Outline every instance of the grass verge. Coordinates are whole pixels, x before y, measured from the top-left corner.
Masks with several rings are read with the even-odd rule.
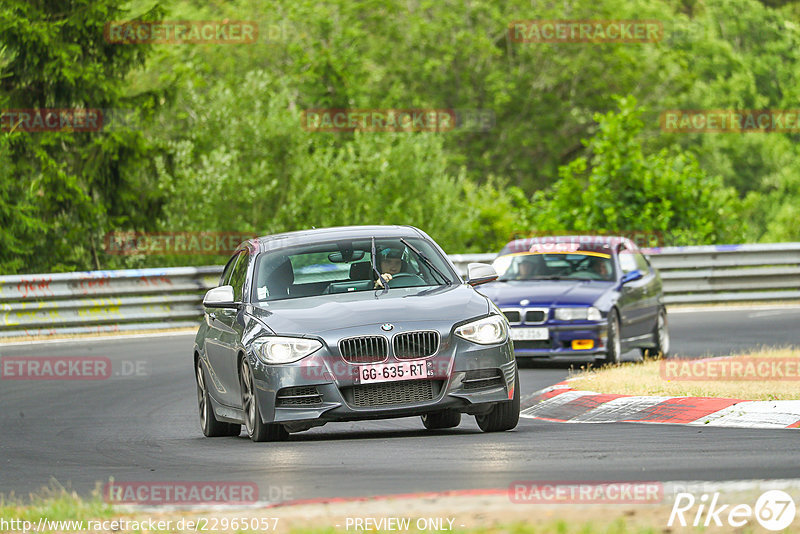
[[[186,511],[155,507],[143,509],[116,508],[103,502],[98,493],[86,500],[66,491],[49,491],[46,495],[31,497],[31,504],[0,498],[0,532],[21,532],[3,526],[3,520],[25,519],[38,526],[40,519],[83,521],[78,527],[31,529],[37,532],[185,532],[226,532],[300,534],[363,532],[439,532],[473,534],[537,534],[542,533],[625,534],[702,532],[691,524],[695,509],[686,512],[687,524],[684,528],[676,523],[668,525],[679,490],[697,495],[719,491],[720,503],[753,505],[765,488],[731,489],[708,487],[704,483],[695,487],[665,485],[662,501],[651,504],[591,504],[561,503],[533,504],[512,502],[506,492],[478,495],[435,495],[332,502],[290,504],[285,506],[238,509],[232,507]],[[405,518],[407,528],[376,528],[382,518],[393,518],[396,523]],[[739,532],[766,532],[751,517]],[[782,487],[796,503],[800,498],[798,483]],[[372,528],[357,528],[353,526],[355,519],[372,519]],[[800,533],[800,521],[796,520],[784,532]],[[241,528],[242,524],[270,525],[266,528]],[[164,527],[143,526],[149,521],[161,521]],[[724,528],[711,528],[713,532],[732,531]],[[122,526],[110,525],[113,520],[119,521]]]
[[[570,375],[570,386],[577,390],[594,391],[599,393],[650,396],[681,396],[731,398],[746,400],[796,400],[800,398],[800,387],[797,371],[800,367],[800,350],[788,348],[784,349],[765,349],[741,355],[731,356],[730,362],[717,358],[705,360],[683,360],[678,358],[658,361],[648,360],[642,363],[625,363],[615,366],[584,370]],[[736,377],[747,376],[747,380],[735,379],[723,371],[736,363],[742,364],[741,371]],[[770,365],[759,367],[758,363],[764,359],[771,360]],[[783,369],[783,376],[779,376],[779,369]]]

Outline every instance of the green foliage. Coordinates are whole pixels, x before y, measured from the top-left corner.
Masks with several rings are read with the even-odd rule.
[[[641,119],[642,111],[637,109],[635,97],[618,98],[619,111],[595,115],[599,132],[585,143],[591,155],[578,158],[560,169],[561,178],[549,190],[536,192],[532,202],[532,217],[538,230],[571,230],[607,234],[639,232],[650,232],[663,235],[668,245],[683,245],[710,243],[736,242],[742,237],[742,229],[734,221],[739,205],[735,190],[725,187],[721,179],[708,176],[691,153],[662,150],[645,155],[639,136],[644,125]]]
[[[2,156],[5,160],[0,191],[19,199],[14,225],[4,228],[10,246],[1,253],[5,272],[28,271],[59,271],[100,267],[97,250],[101,237],[110,225],[131,221],[146,224],[159,202],[149,195],[148,176],[141,167],[149,153],[141,132],[108,128],[102,132],[34,132],[18,131],[4,140]],[[4,109],[73,108],[102,109],[107,117],[108,111],[148,107],[152,95],[128,95],[125,79],[131,70],[144,65],[145,47],[120,47],[104,42],[103,29],[106,22],[124,16],[114,0],[76,0],[67,4],[56,0],[35,2],[9,0],[0,7],[0,90]],[[155,9],[148,16],[157,17],[161,13]]]
[[[305,228],[361,224],[410,224],[424,229],[446,248],[465,247],[478,251],[497,248],[509,234],[514,224],[511,195],[489,184],[477,187],[463,174],[449,174],[441,136],[433,133],[410,134],[357,132],[344,141],[337,139],[337,134],[313,132],[301,128],[301,114],[292,103],[289,90],[261,71],[252,71],[239,83],[235,92],[222,82],[202,93],[191,87],[181,92],[186,96],[184,119],[173,123],[176,137],[180,131],[182,139],[168,144],[166,154],[156,159],[160,188],[168,200],[160,226],[178,231],[213,229],[268,234]]]
[[[495,250],[518,230],[659,231],[678,244],[742,241],[800,240],[800,145],[796,134],[679,134],[660,131],[658,113],[669,109],[796,109],[800,96],[800,20],[796,3],[749,0],[577,0],[573,2],[406,0],[297,0],[204,2],[188,0],[8,0],[0,6],[0,103],[4,109],[84,107],[135,111],[141,120],[135,125],[90,133],[65,132],[1,134],[0,142],[0,270],[4,273],[221,262],[222,257],[120,257],[102,253],[102,235],[113,230],[164,232],[191,230],[265,233],[336,224],[392,223],[420,225],[452,253]],[[433,133],[319,133],[302,130],[298,116],[304,108],[477,108],[495,113],[492,130]],[[255,20],[261,31],[255,44],[116,45],[103,41],[103,25],[117,20],[227,20]],[[509,21],[528,19],[655,19],[664,22],[665,39],[658,43],[513,43],[507,35]],[[614,94],[631,95],[617,103]]]

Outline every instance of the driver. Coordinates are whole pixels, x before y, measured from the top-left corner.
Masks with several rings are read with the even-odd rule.
[[[590,262],[589,269],[596,274],[603,280],[609,280],[611,273],[609,266],[609,262],[602,258],[592,258],[592,261]]]
[[[534,256],[532,257],[522,257],[519,261],[517,267],[518,270],[516,278],[518,280],[527,280],[532,278],[538,273],[541,260],[539,257]]]
[[[403,262],[402,258],[403,252],[400,250],[392,248],[386,248],[378,256],[378,270],[382,273],[380,279],[375,281],[375,288],[383,287],[382,279],[383,281],[388,282],[392,280],[393,276],[401,272],[403,267]]]

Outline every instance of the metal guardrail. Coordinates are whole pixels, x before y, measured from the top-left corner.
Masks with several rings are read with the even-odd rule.
[[[129,330],[174,328],[196,326],[202,314],[201,302],[204,291],[217,285],[222,266],[174,268],[78,272],[35,275],[20,275],[0,277],[0,337],[27,335],[38,336],[57,334],[115,332]]]
[[[146,269],[7,276],[0,278],[0,338],[25,335],[38,336],[61,334],[189,327],[197,326],[202,313],[201,300],[205,290],[216,286],[222,266]],[[665,301],[669,304],[800,299],[800,243],[656,248],[645,251],[660,271],[664,283]],[[463,275],[469,262],[491,262],[497,254],[450,255],[449,257]]]

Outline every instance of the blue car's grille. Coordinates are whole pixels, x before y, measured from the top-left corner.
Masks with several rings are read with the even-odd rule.
[[[395,336],[393,342],[394,354],[397,359],[405,359],[422,358],[431,356],[437,352],[439,345],[440,337],[438,332],[434,331],[420,331],[399,334]]]
[[[540,323],[545,322],[546,318],[546,310],[527,310],[525,317],[525,323]]]
[[[339,342],[339,349],[342,356],[347,362],[358,364],[374,363],[384,361],[388,356],[388,343],[385,337],[381,336],[364,336],[344,339]]]

